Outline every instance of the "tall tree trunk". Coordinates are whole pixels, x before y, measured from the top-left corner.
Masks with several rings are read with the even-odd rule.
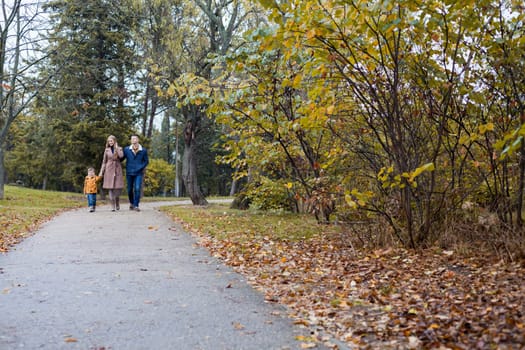
[[[3,199],[4,199],[4,191],[5,179],[4,156],[5,155],[3,145],[0,144],[0,200]]]
[[[206,205],[208,204],[198,185],[197,168],[197,159],[196,152],[197,148],[196,137],[195,137],[198,118],[195,115],[194,118],[189,119],[186,124],[184,131],[184,136],[185,146],[182,165],[182,177],[186,190],[192,201],[193,205]],[[193,110],[197,109],[191,105],[188,109]],[[196,113],[200,113],[197,110]]]
[[[175,195],[176,197],[180,197],[180,181],[179,174],[180,176],[179,167],[179,133],[178,124],[179,124],[177,120],[175,120],[175,136],[176,140],[175,151],[175,160],[174,158],[175,164]]]
[[[15,86],[17,82],[17,75],[20,59],[20,48],[21,34],[20,12],[21,0],[14,1],[11,13],[6,12],[6,7],[4,2],[2,2],[3,17],[4,21],[0,27],[0,83],[4,84],[10,75],[6,73],[6,61],[6,50],[10,25],[15,24],[17,33],[14,57],[14,63],[11,71],[12,73],[9,80],[10,90],[7,96],[3,94],[4,86],[0,87],[0,117],[0,200],[4,198],[5,172],[4,162],[5,156],[5,150],[9,128],[16,116],[15,109],[15,101],[14,96]]]
[[[145,136],[147,132],[148,118],[149,113],[148,111],[149,109],[150,89],[151,91],[149,77],[146,83],[146,88],[144,101],[143,106],[142,127],[142,135]]]
[[[152,91],[151,102],[151,107],[150,112],[149,121],[146,132],[147,133],[143,135],[146,137],[151,140],[154,123],[155,116],[157,112],[158,100],[158,96],[157,92],[154,90]]]

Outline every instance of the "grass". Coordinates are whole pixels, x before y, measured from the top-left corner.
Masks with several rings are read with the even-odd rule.
[[[40,225],[58,213],[66,209],[77,208],[85,205],[85,199],[83,195],[78,193],[47,191],[38,190],[6,185],[4,189],[4,199],[0,200],[0,252],[4,252],[30,234]]]
[[[340,229],[335,226],[319,226],[312,216],[291,213],[248,210],[243,211],[229,208],[229,204],[212,204],[206,207],[184,206],[173,206],[161,208],[168,214],[182,221],[192,229],[209,235],[217,239],[228,239],[241,242],[248,240],[269,237],[273,240],[290,241],[297,241],[307,239],[317,235],[322,231],[326,233],[327,229],[335,232]]]

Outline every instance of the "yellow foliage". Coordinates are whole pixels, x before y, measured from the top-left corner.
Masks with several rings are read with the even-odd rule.
[[[479,126],[478,128],[479,132],[480,135],[484,135],[487,131],[494,131],[494,124],[492,123],[487,123],[489,124],[484,124]]]

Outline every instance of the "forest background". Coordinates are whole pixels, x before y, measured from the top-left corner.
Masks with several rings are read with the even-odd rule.
[[[133,132],[138,132],[152,155],[145,188],[148,194],[186,194],[194,204],[205,204],[207,194],[237,195],[236,206],[312,213],[319,222],[366,227],[367,234],[360,233],[363,244],[398,245],[411,248],[437,246],[446,248],[462,242],[478,242],[508,260],[523,258],[523,197],[525,182],[525,127],[525,60],[524,9],[521,1],[344,1],[139,0],[29,1],[14,0],[4,3],[1,33],[0,199],[5,183],[17,182],[29,187],[66,191],[79,191],[87,165],[99,166],[106,137],[113,133],[124,146]]]

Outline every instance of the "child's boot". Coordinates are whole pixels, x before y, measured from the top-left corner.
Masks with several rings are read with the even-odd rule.
[[[93,206],[90,206],[89,208],[89,212],[94,212],[94,210],[95,210]]]

